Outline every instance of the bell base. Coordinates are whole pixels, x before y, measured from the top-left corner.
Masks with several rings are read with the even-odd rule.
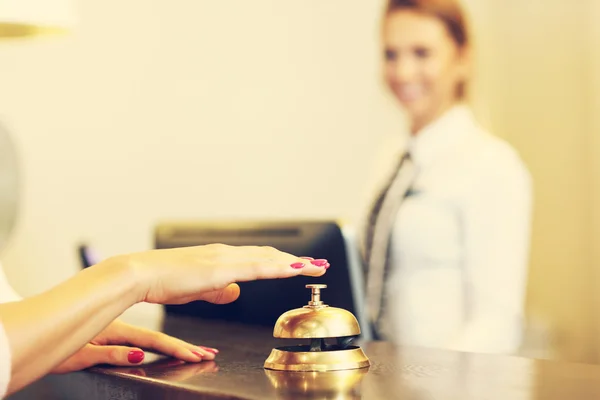
[[[281,371],[277,371],[266,369],[264,371],[272,385],[277,391],[279,395],[277,399],[304,399],[308,398],[331,399],[344,399],[355,398],[355,396],[344,395],[359,387],[364,377],[368,374],[369,368],[361,368],[359,369],[321,372]]]
[[[288,351],[289,347],[279,348],[274,348],[264,364],[265,369],[285,371],[300,371],[304,372],[313,371],[321,372],[332,371],[357,369],[369,367],[370,363],[367,357],[361,348],[356,346],[352,346],[346,349],[327,351]]]

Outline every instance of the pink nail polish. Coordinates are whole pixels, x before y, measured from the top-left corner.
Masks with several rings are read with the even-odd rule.
[[[324,269],[326,270],[330,268],[330,263],[326,263],[328,264],[325,264]]]
[[[191,351],[193,354],[200,358],[203,358],[203,355],[200,353],[196,351]]]
[[[136,364],[141,363],[144,359],[145,355],[143,351],[135,350],[128,352],[128,361],[131,363]]]
[[[206,351],[214,354],[218,354],[219,352],[219,350],[212,348],[202,346],[198,346],[201,348]]]
[[[311,261],[315,260],[313,259],[315,258],[304,256],[303,257],[299,257],[299,258],[304,259]]]
[[[295,269],[299,269],[304,267],[305,265],[304,263],[298,262],[299,263],[295,263],[291,264],[291,267]]]
[[[323,267],[328,263],[326,259],[319,259],[311,261],[312,264],[319,267]]]

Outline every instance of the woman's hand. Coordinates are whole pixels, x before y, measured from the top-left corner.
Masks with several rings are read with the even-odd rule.
[[[128,366],[139,365],[144,359],[145,354],[143,349],[156,351],[183,361],[195,363],[205,360],[213,360],[218,352],[217,349],[194,345],[159,332],[154,331],[130,325],[116,319],[105,329],[91,341],[61,364],[52,370],[52,373],[66,373],[85,369],[100,364],[108,364],[118,366]]]
[[[134,269],[139,280],[140,300],[155,303],[185,303],[195,300],[203,300],[219,304],[229,303],[239,297],[239,286],[233,282],[273,278],[284,278],[299,275],[321,276],[330,265],[324,260],[314,260],[308,257],[299,258],[269,247],[238,247],[217,244],[212,245],[163,250],[157,250],[121,256],[108,260],[108,264],[116,264]],[[144,357],[142,348],[155,350],[159,352],[187,362],[198,362],[204,360],[214,360],[217,350],[193,345],[161,333],[129,325],[123,322],[116,320],[76,353],[53,370],[54,373],[64,373],[88,368],[98,364],[108,364],[120,366],[129,366],[141,363]]]
[[[218,244],[212,245],[151,251],[114,257],[85,269],[70,279],[43,293],[14,303],[0,304],[0,319],[10,344],[12,356],[12,373],[9,389],[10,394],[52,370],[65,371],[76,365],[85,365],[79,357],[63,363],[79,351],[89,354],[101,349],[90,343],[129,307],[138,302],[169,304],[180,304],[196,300],[203,300],[215,303],[229,303],[239,297],[239,288],[235,282],[263,279],[286,278],[300,275],[321,276],[329,266],[326,260],[316,260],[301,258],[267,247],[239,247]],[[100,340],[113,336],[100,334]],[[124,344],[117,341],[106,341],[105,343]],[[131,343],[142,348],[142,343]]]
[[[324,274],[329,265],[326,260],[315,260],[309,257],[302,258],[285,253],[270,247],[244,246],[230,246],[222,244],[149,251],[122,256],[107,260],[107,262],[125,265],[133,270],[136,277],[139,301],[164,304],[182,304],[197,300],[203,300],[221,305],[238,299],[240,289],[236,282],[264,279],[287,278],[299,275],[320,276]]]

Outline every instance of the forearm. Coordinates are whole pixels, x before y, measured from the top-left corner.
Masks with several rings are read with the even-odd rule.
[[[111,259],[83,271],[67,281],[42,294],[17,302],[0,305],[0,317],[9,341],[12,355],[12,372],[9,393],[13,392],[44,375],[79,349],[93,338],[125,310],[139,300],[136,285],[135,273],[124,264],[121,259]]]

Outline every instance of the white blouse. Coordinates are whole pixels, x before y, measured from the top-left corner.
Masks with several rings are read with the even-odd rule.
[[[392,233],[390,245],[390,277],[386,283],[387,300],[382,329],[388,339],[405,344],[480,352],[515,353],[521,342],[529,254],[532,193],[531,179],[527,169],[517,154],[507,143],[491,135],[478,126],[469,108],[461,105],[454,108],[410,139],[409,150],[418,172],[411,191],[400,207]]]
[[[5,331],[0,320],[0,398],[4,398],[11,376],[11,351]],[[0,266],[0,303],[15,301],[19,301],[21,298],[9,284],[4,273],[1,264]]]

